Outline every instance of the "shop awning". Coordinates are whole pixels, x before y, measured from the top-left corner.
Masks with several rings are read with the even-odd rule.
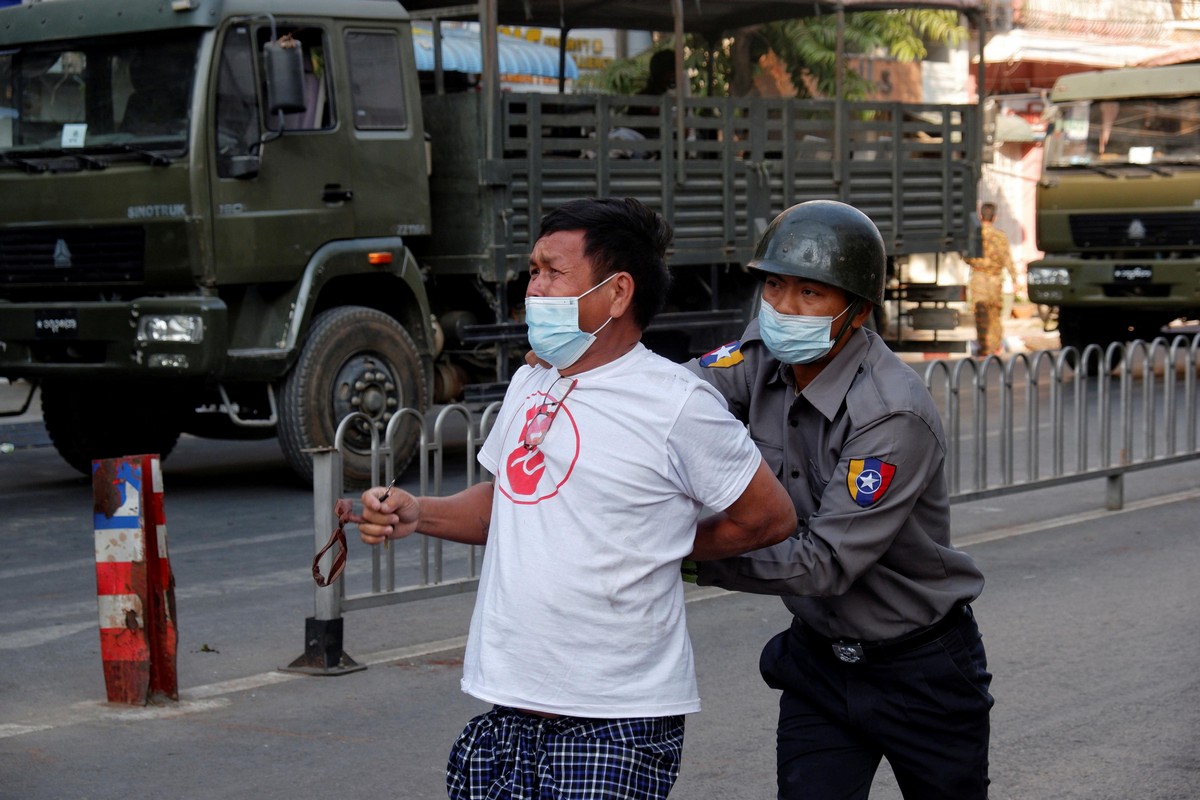
[[[1200,62],[1200,42],[1192,42],[1170,47],[1146,59],[1136,62],[1131,66],[1160,66]]]
[[[1111,42],[1095,38],[1078,38],[1060,34],[1015,29],[1007,33],[995,35],[987,44],[984,50],[985,62],[990,65],[1032,62],[1078,65],[1093,68],[1118,68],[1138,63],[1157,55],[1167,48],[1162,45]]]
[[[549,78],[559,78],[558,49],[507,35],[500,35],[498,48],[499,70],[501,75],[524,75]],[[442,54],[443,70],[478,74],[483,73],[479,32],[473,29],[444,25],[442,29]],[[434,70],[434,42],[431,28],[414,26],[414,50],[418,70],[430,71]],[[578,78],[578,68],[569,54],[565,58],[565,78],[572,79]]]
[[[1126,67],[1157,56],[1169,47],[1167,43],[1157,44],[1150,42],[1121,42],[1093,37],[1088,38],[1026,29],[1016,29],[994,36],[985,46],[984,55],[987,66],[985,91],[988,95],[1022,93],[1050,89],[1060,77],[1077,72]]]
[[[1006,142],[1029,143],[1041,141],[1046,137],[1044,131],[1035,130],[1032,124],[1023,118],[1014,114],[1007,114],[1001,113],[996,116],[994,137],[997,142]]]

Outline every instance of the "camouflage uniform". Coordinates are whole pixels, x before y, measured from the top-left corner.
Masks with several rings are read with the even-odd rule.
[[[971,267],[969,290],[974,312],[980,357],[1001,352],[1003,330],[1001,317],[1002,301],[1002,278],[1005,271],[1010,275],[1016,288],[1018,278],[1011,256],[1010,246],[1006,235],[989,222],[983,221],[982,226],[983,257],[967,259]]]

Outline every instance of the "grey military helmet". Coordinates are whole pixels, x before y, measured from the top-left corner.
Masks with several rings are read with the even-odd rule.
[[[882,303],[886,272],[886,258],[883,240],[876,226],[864,213],[849,205],[837,201],[815,200],[795,205],[780,213],[770,224],[760,239],[748,267],[760,271],[809,279],[832,285],[878,305]]]

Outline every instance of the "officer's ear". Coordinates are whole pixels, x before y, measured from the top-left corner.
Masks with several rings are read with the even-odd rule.
[[[872,302],[859,298],[858,303],[859,307],[852,316],[851,323],[852,329],[856,330],[863,326],[870,317],[872,313],[874,306]]]

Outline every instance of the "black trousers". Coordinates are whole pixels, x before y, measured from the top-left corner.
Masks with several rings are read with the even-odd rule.
[[[798,621],[766,643],[759,663],[767,684],[782,691],[777,737],[778,797],[782,800],[866,800],[881,758],[886,756],[906,800],[973,800],[987,798],[988,776],[989,712],[993,704],[984,648],[974,617],[967,608],[961,624],[933,642],[885,660],[845,663],[836,657],[828,642],[813,635]]]

